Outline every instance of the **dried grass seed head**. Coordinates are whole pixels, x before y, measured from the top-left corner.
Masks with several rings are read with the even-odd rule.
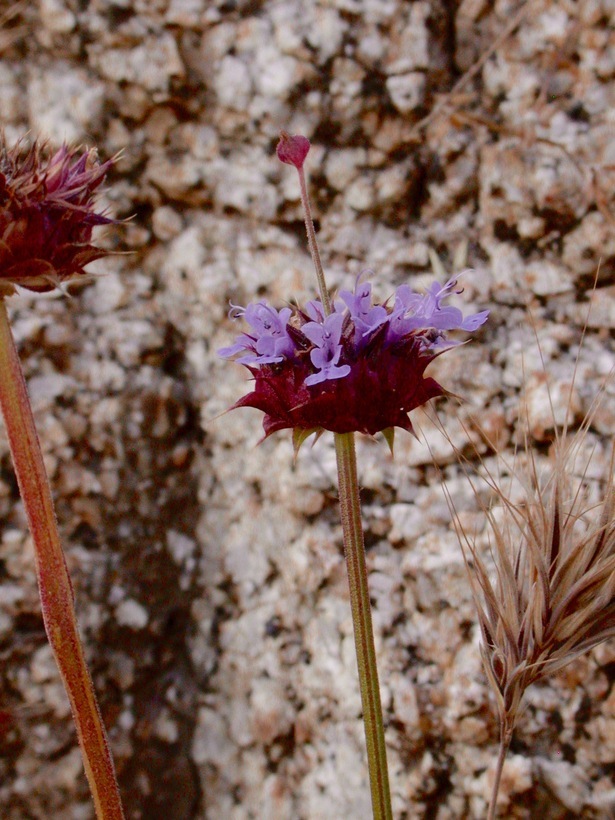
[[[524,472],[515,471],[515,479],[523,484],[523,498],[513,500],[499,482],[489,479],[500,505],[499,515],[493,508],[487,511],[495,573],[470,539],[464,540],[483,638],[482,650],[487,673],[497,697],[500,717],[505,724],[514,726],[523,694],[529,685],[559,670],[576,657],[615,635],[615,493],[612,454],[603,492],[598,504],[591,497],[587,477],[588,462],[578,471],[578,455],[587,434],[586,424],[573,437],[558,437],[554,444],[551,461],[546,471],[540,471],[530,449]]]

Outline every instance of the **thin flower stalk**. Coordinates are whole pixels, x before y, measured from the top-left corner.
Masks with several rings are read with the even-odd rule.
[[[0,299],[0,403],[15,471],[34,545],[36,569],[45,628],[69,698],[98,819],[119,820],[124,817],[108,742],[85,659],[77,625],[72,587],[58,532],[51,493],[22,371],[10,327],[4,297]]]
[[[497,814],[497,798],[499,793],[502,777],[505,762],[513,735],[514,727],[504,720],[500,724],[500,735],[498,755],[494,776],[490,801],[487,816],[487,820],[496,820]]]
[[[331,313],[331,303],[326,284],[324,272],[317,243],[313,220],[311,214],[311,208],[304,170],[304,162],[310,147],[310,142],[304,137],[298,135],[292,137],[283,130],[277,149],[278,158],[284,163],[294,165],[297,170],[300,184],[300,192],[309,249],[315,269],[320,297],[322,302],[325,317]]]

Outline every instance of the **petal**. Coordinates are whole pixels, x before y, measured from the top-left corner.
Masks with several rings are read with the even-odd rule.
[[[312,386],[316,384],[320,383],[326,380],[327,376],[324,370],[322,370],[317,373],[313,374],[306,378],[304,382],[306,386]]]
[[[485,310],[468,316],[464,319],[462,324],[460,325],[461,329],[468,331],[473,331],[485,323],[489,315],[489,311]]]
[[[254,345],[254,340],[250,337],[246,335],[237,337],[235,344],[231,346],[221,348],[217,350],[217,354],[223,358],[228,358],[244,350],[253,349]]]
[[[306,322],[301,328],[301,330],[308,340],[318,347],[322,346],[325,329],[324,330],[324,325],[318,322]]]

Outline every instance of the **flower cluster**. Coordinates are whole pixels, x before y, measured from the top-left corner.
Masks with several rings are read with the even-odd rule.
[[[97,190],[103,181],[111,162],[99,163],[94,149],[81,153],[64,145],[49,158],[44,144],[35,143],[24,153],[20,144],[8,149],[4,137],[0,135],[0,295],[10,294],[15,284],[37,292],[50,291],[73,276],[83,274],[84,265],[107,254],[105,250],[91,245],[92,231],[95,226],[109,224],[113,220],[93,210],[93,201]]]
[[[396,427],[412,430],[408,412],[446,391],[433,379],[424,376],[425,369],[434,358],[459,343],[446,338],[446,330],[474,331],[487,320],[488,310],[464,318],[460,309],[443,304],[457,286],[458,276],[441,286],[434,282],[425,294],[420,294],[403,285],[397,289],[392,305],[373,303],[370,283],[359,277],[354,292],[341,291],[328,316],[319,300],[310,301],[303,309],[286,307],[278,311],[263,301],[243,307],[232,306],[232,318],[243,317],[251,328],[236,339],[235,344],[218,351],[223,358],[237,357],[236,361],[248,367],[255,380],[254,390],[235,403],[234,407],[254,407],[266,413],[263,424],[266,436],[285,428],[308,431],[359,432],[372,435]]]

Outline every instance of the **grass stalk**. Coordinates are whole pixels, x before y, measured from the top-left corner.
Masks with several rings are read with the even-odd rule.
[[[496,764],[491,796],[488,809],[487,820],[496,820],[497,814],[497,799],[499,792],[504,765],[512,737],[512,729],[507,729],[503,723],[500,732],[500,740],[498,756]]]

